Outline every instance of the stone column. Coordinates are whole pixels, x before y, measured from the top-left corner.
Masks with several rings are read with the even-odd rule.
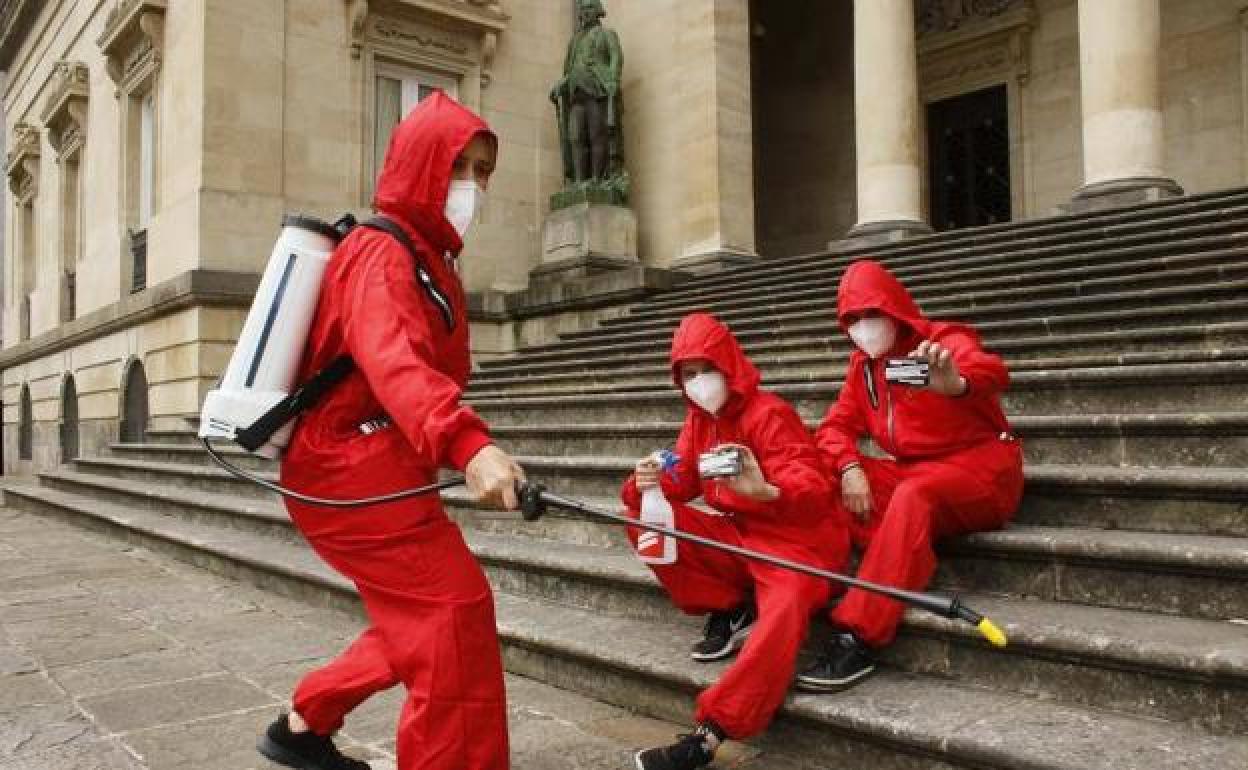
[[[920,129],[914,8],[913,0],[857,0],[854,10],[854,56],[858,224],[848,233],[851,244],[860,244],[891,241],[930,232],[930,227],[923,221],[921,199]]]
[[[1078,0],[1084,184],[1074,195],[1074,210],[1105,208],[1183,194],[1179,185],[1165,174],[1163,159],[1163,126],[1160,89],[1160,0]]]

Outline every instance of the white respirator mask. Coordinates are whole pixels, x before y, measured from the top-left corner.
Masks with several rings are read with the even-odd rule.
[[[848,327],[848,333],[854,344],[871,358],[877,358],[888,352],[894,345],[897,331],[895,322],[890,318],[882,316],[862,319]]]
[[[726,403],[729,393],[724,375],[716,370],[708,370],[684,382],[684,390],[689,399],[713,416]]]
[[[449,187],[445,209],[445,215],[461,238],[464,238],[479,214],[484,204],[486,193],[474,180],[452,180]]]

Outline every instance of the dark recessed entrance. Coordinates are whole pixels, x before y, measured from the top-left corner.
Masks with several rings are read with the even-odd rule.
[[[929,156],[930,223],[937,230],[946,230],[1005,222],[1011,220],[1010,145],[1006,86],[1003,85],[931,103],[927,109]]]

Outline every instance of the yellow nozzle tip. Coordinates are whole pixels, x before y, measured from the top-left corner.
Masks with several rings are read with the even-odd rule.
[[[978,625],[978,629],[983,636],[992,644],[999,647],[1003,647],[1007,645],[1007,638],[1000,628],[987,618],[983,618]]]

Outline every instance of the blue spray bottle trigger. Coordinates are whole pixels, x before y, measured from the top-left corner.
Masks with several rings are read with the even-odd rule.
[[[669,479],[676,481],[676,468],[680,459],[676,453],[670,450],[664,449],[656,453],[656,458],[660,466],[660,471],[667,474]]]

